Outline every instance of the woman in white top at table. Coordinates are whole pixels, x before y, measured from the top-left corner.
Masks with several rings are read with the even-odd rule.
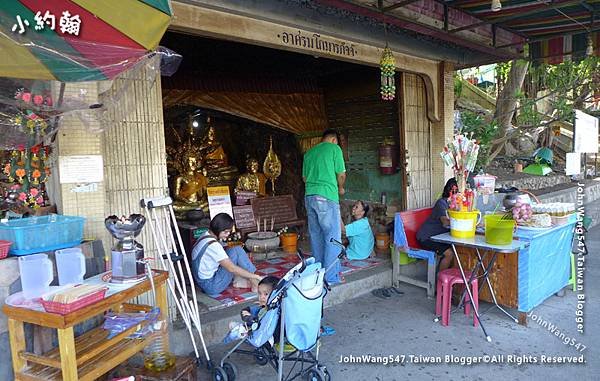
[[[221,244],[231,233],[234,223],[233,218],[225,213],[219,213],[211,220],[208,231],[199,237],[192,251],[192,270],[194,279],[198,286],[209,296],[214,297],[221,293],[230,285],[236,276],[246,279],[251,282],[253,292],[257,289],[258,283],[263,277],[253,273],[257,270],[250,260],[247,254],[241,246],[237,246],[225,249]]]

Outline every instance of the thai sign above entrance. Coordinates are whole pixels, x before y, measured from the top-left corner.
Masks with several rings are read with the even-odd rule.
[[[308,34],[298,30],[295,32],[284,32],[277,34],[277,38],[281,40],[282,43],[288,46],[303,48],[334,54],[350,57],[355,57],[359,54],[354,44],[328,38],[324,37],[317,33]]]

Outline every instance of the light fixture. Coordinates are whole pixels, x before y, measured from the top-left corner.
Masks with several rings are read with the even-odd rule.
[[[502,9],[502,5],[500,0],[492,0],[491,7],[491,11],[496,12],[501,10]]]
[[[198,120],[194,119],[192,122],[192,126],[195,128],[198,128],[199,127],[199,123]]]
[[[594,50],[593,41],[591,34],[588,34],[587,41],[586,55],[588,56],[592,56],[594,54]]]

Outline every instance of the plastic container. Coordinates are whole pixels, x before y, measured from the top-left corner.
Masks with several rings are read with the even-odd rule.
[[[508,219],[503,219],[503,215],[495,214],[485,216],[485,237],[486,243],[497,245],[507,245],[512,242],[515,229],[517,223],[512,218]]]
[[[83,227],[85,219],[81,217],[58,215],[55,214],[47,216],[36,216],[22,219],[10,220],[5,223],[0,223],[0,239],[13,242],[9,254],[18,256],[66,248],[75,246],[81,243],[83,236]]]
[[[49,286],[53,279],[53,265],[46,254],[36,254],[28,256],[20,257],[18,261],[20,274],[20,278],[23,294],[26,299],[31,299],[38,298],[49,292]]]
[[[415,262],[418,260],[415,258],[409,257],[407,253],[403,252],[400,247],[396,247],[393,243],[390,247],[392,259],[393,262],[393,256],[398,255],[399,257],[399,265],[407,265],[411,263]]]
[[[66,248],[68,249],[57,250],[55,254],[59,284],[60,286],[70,284],[78,284],[82,283],[86,270],[85,258],[80,248]]]
[[[376,251],[379,253],[384,253],[388,250],[390,243],[390,237],[388,233],[377,233],[375,236],[376,247]]]
[[[7,257],[8,255],[9,250],[12,243],[13,242],[2,240],[0,240],[0,259],[3,259]]]
[[[475,210],[470,212],[456,211],[452,210],[448,210],[448,214],[450,221],[450,232],[451,236],[459,238],[470,238],[474,237],[477,225],[481,219],[481,214],[479,210]]]
[[[495,189],[496,176],[486,174],[484,175],[478,175],[474,177],[475,188],[476,188],[479,194],[490,195],[494,193]]]
[[[283,251],[287,253],[295,253],[297,252],[297,248],[298,234],[296,233],[289,232],[287,233],[282,233],[280,236],[280,240]]]

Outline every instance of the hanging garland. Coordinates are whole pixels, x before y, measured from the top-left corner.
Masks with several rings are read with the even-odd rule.
[[[46,182],[50,174],[50,168],[44,165],[49,153],[49,147],[40,144],[28,149],[23,146],[21,146],[11,152],[10,161],[4,165],[3,173],[8,177],[9,182],[14,183],[10,186],[10,190],[18,193],[18,199],[26,206],[36,209],[45,205],[44,188],[43,183]]]
[[[383,100],[393,100],[395,97],[396,88],[395,85],[395,60],[392,53],[391,49],[386,45],[383,51],[382,56],[380,61],[381,81],[381,96]]]

